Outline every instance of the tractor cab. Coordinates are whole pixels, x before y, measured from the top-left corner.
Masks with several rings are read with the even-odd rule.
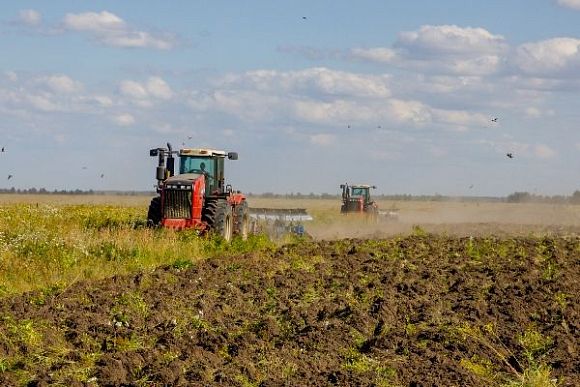
[[[234,160],[237,159],[237,154],[233,152],[227,153],[223,151],[208,149],[191,149],[188,148],[179,150],[179,157],[180,161],[179,174],[180,178],[195,178],[195,175],[204,175],[206,184],[206,193],[213,194],[221,193],[225,191],[224,166],[224,159],[227,157]]]
[[[356,186],[350,186],[351,190],[350,195],[351,197],[362,198],[365,204],[366,203],[370,202],[370,189],[371,187],[367,185],[358,185]]]
[[[158,189],[162,187],[162,183],[180,183],[197,180],[202,174],[205,178],[205,190],[210,195],[214,195],[226,193],[224,167],[224,161],[226,157],[231,160],[237,160],[239,155],[235,152],[227,152],[213,149],[195,148],[185,148],[174,152],[168,142],[168,148],[156,148],[150,150],[150,156],[158,157],[159,161],[156,174],[156,178],[158,181]],[[179,155],[179,173],[175,175],[175,159],[174,155]]]

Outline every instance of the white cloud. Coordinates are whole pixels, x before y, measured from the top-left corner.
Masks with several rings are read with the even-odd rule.
[[[151,77],[143,84],[130,80],[125,80],[120,83],[119,90],[122,95],[139,100],[144,100],[150,97],[168,100],[173,96],[173,92],[167,83],[161,77]],[[146,100],[141,102],[147,102]]]
[[[39,25],[42,21],[42,16],[38,11],[30,9],[25,9],[27,10],[21,10],[19,14],[19,20],[23,23],[30,26],[35,26]]]
[[[580,0],[556,0],[556,3],[561,6],[564,7],[576,10],[580,10]]]
[[[27,95],[26,98],[32,107],[38,110],[46,112],[54,112],[62,110],[49,96],[43,95]]]
[[[122,114],[119,114],[113,118],[114,121],[117,125],[125,127],[134,125],[135,121],[135,119],[133,115],[126,113]]]
[[[580,74],[580,39],[568,38],[555,38],[542,41],[523,44],[517,48],[514,60],[516,65],[525,73],[530,75],[549,76],[564,76],[571,73]]]
[[[264,91],[282,90],[292,92],[314,93],[328,95],[340,95],[366,97],[387,97],[391,94],[388,86],[390,77],[385,75],[372,75],[349,73],[320,67],[297,71],[281,72],[273,70],[257,70],[238,75],[231,74],[220,82],[219,86],[226,86],[249,87]]]
[[[419,123],[424,123],[432,120],[432,113],[430,108],[419,101],[412,101],[396,100],[397,99],[389,101],[388,107],[389,111],[391,117],[400,122]]]
[[[464,28],[454,25],[442,25],[436,26],[424,25],[417,31],[401,32],[396,47],[410,51],[414,51],[415,54],[443,54],[447,53],[468,54],[475,54],[477,55],[503,52],[505,46],[504,38],[499,35],[494,35],[482,28]]]
[[[358,48],[351,50],[351,56],[359,59],[383,63],[390,63],[405,68],[414,68],[433,73],[437,72],[470,75],[482,75],[496,73],[503,64],[502,59],[508,47],[503,36],[495,35],[482,28],[461,27],[453,25],[441,25],[437,26],[425,25],[418,30],[399,33],[398,39],[392,48],[383,48],[379,47],[366,49]]]
[[[173,92],[169,86],[162,78],[158,77],[150,77],[147,82],[147,86],[146,87],[148,92],[154,97],[162,99],[169,99],[173,96]]]
[[[94,101],[96,101],[100,106],[105,107],[110,107],[114,105],[113,100],[109,97],[105,95],[97,95],[93,97]]]
[[[74,93],[82,90],[83,86],[81,82],[76,81],[65,75],[59,74],[41,78],[40,81],[46,84],[53,92],[60,93]]]
[[[126,23],[119,17],[114,14],[107,11],[103,11],[99,13],[91,12],[76,14],[69,13],[64,16],[63,23],[66,29],[80,31],[89,31],[106,34],[112,31],[121,31],[127,28]]]
[[[394,124],[398,126],[421,127],[433,123],[450,130],[465,131],[472,127],[480,127],[488,124],[489,116],[468,111],[440,108],[435,109],[425,102],[411,99],[393,98],[390,86],[392,79],[387,75],[369,75],[332,70],[324,68],[312,68],[298,71],[283,72],[271,70],[254,71],[241,74],[231,74],[216,82],[214,91],[203,93],[198,92],[190,94],[188,103],[194,111],[210,114],[211,110],[222,112],[246,121],[275,122],[280,119],[301,122],[316,126],[330,126],[339,130],[345,129],[351,124],[371,130],[380,125]]]
[[[121,94],[133,98],[140,99],[147,98],[149,95],[145,87],[139,83],[134,81],[129,80],[125,80],[120,83],[120,90]]]
[[[99,13],[95,12],[88,12],[75,14],[71,13],[66,14],[63,20],[62,24],[66,30],[88,33],[97,41],[101,43],[109,46],[125,48],[150,48],[166,50],[173,48],[176,43],[175,37],[169,34],[153,34],[149,32],[136,30],[131,27],[120,17],[108,11],[103,11]]]
[[[397,54],[395,50],[388,48],[374,48],[366,49],[360,48],[356,48],[351,50],[351,56],[359,59],[382,63],[390,63],[396,58]]]

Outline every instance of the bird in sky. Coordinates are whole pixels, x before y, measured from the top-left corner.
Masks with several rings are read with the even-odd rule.
[[[306,16],[302,16],[302,17],[303,20],[307,20],[307,17]]]
[[[88,168],[85,166],[83,166],[82,169],[85,170]]]
[[[104,174],[102,174],[101,173],[100,178],[104,178]]]
[[[506,156],[511,159],[513,159],[514,155],[513,157],[513,153],[509,152],[511,153],[506,153]]]
[[[5,147],[2,147],[1,150],[1,152],[5,152]]]
[[[469,189],[472,189],[474,186],[472,183],[469,187]]]
[[[497,119],[499,118],[495,117],[491,119],[492,122],[496,122],[499,120]]]
[[[9,180],[14,176],[11,174],[9,174],[7,178],[7,180]]]
[[[191,140],[193,136],[188,136],[188,140]]]

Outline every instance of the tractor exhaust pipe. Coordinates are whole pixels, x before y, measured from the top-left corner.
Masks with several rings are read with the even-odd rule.
[[[172,147],[170,143],[167,143],[168,152],[168,156],[167,160],[166,167],[169,173],[169,176],[174,176],[175,172],[174,174],[175,159],[173,155]]]

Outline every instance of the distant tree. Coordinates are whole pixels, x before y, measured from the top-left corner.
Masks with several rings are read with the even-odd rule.
[[[570,199],[570,202],[573,204],[580,204],[580,190],[575,190]]]
[[[516,192],[507,196],[506,201],[510,203],[520,203],[527,202],[531,201],[531,195],[527,192]]]

